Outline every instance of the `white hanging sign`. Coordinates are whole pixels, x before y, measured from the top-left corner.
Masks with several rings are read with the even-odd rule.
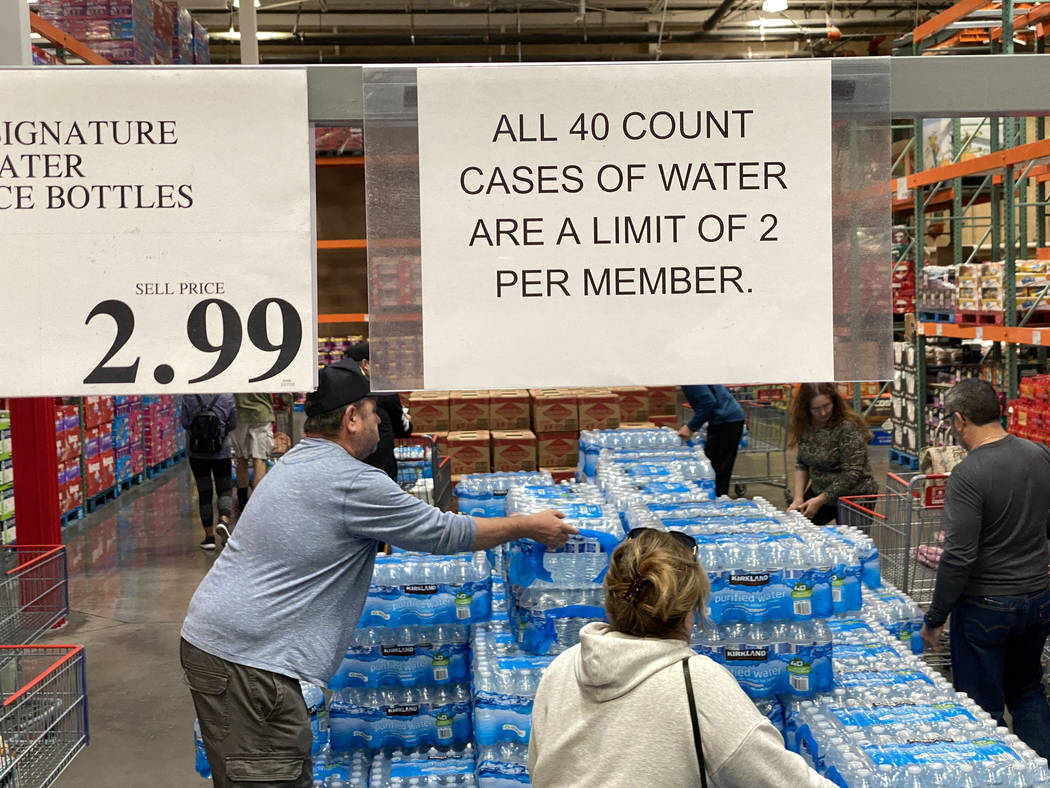
[[[422,264],[424,385],[429,389],[650,384],[832,379],[833,375],[831,144],[831,67],[828,61],[461,67],[427,67],[418,70],[419,172]]]
[[[315,262],[311,175],[313,167],[305,72],[299,69],[106,69],[0,70],[0,241],[2,249],[4,320],[0,336],[0,361],[5,369],[0,396],[311,390],[316,384]]]

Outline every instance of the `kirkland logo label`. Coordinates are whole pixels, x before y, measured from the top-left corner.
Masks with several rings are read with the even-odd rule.
[[[725,659],[730,660],[764,661],[768,659],[768,649],[762,648],[754,649],[726,649],[725,654]]]
[[[415,646],[381,646],[381,652],[383,656],[414,656],[416,652]]]
[[[419,707],[418,703],[413,705],[403,705],[387,707],[386,712],[388,716],[415,716],[419,714]]]
[[[731,574],[730,579],[730,584],[735,585],[756,586],[765,585],[770,582],[770,573],[750,573],[748,574]]]
[[[409,585],[403,586],[404,592],[408,594],[424,595],[435,594],[439,587],[435,584],[420,584],[418,585]]]

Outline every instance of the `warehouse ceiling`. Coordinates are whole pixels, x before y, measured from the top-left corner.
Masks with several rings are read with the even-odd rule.
[[[825,3],[788,0],[786,11],[771,10],[770,0],[743,0],[465,0],[257,0],[262,62],[531,62],[569,60],[710,59],[720,58],[889,54],[894,40],[952,4],[935,0],[837,0]],[[213,63],[239,62],[238,15],[231,0],[187,0],[184,4],[210,32]]]

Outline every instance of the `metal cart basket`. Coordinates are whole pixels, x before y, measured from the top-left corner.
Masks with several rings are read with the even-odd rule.
[[[943,539],[941,520],[945,486],[948,476],[944,474],[927,475],[923,474],[901,475],[890,473],[888,477],[886,494],[839,498],[838,523],[859,528],[873,540],[879,551],[880,571],[883,579],[907,594],[925,611],[931,605]],[[928,660],[938,664],[946,661],[946,650],[943,654],[927,655]]]
[[[52,785],[78,752],[86,746],[89,739],[84,649],[77,646],[0,646],[0,697],[4,698],[0,718],[0,788],[41,788]]]
[[[394,455],[397,461],[398,484],[411,494],[445,511],[450,510],[452,499],[451,468],[449,459],[441,457],[436,436],[421,435],[407,438],[395,439]]]
[[[65,619],[69,614],[66,551],[64,546],[41,546],[7,545],[0,556],[0,566],[5,572],[0,578],[0,643],[11,645],[31,643]]]

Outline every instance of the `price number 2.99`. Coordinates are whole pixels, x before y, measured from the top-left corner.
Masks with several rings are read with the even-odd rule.
[[[243,333],[241,316],[232,304],[220,299],[212,298],[197,302],[190,311],[186,323],[186,335],[193,347],[204,353],[217,354],[213,366],[201,375],[187,380],[189,384],[201,383],[222,374],[234,363],[242,347]],[[272,378],[287,368],[299,352],[303,336],[301,317],[293,305],[281,298],[267,298],[254,305],[246,323],[248,339],[259,350],[278,353],[272,366],[260,375],[250,378],[248,382],[254,383]],[[123,301],[112,299],[99,302],[85,319],[85,326],[99,315],[109,315],[116,322],[116,335],[109,350],[94,369],[84,379],[84,384],[135,384],[141,357],[136,357],[133,363],[123,366],[108,365],[109,361],[130,341],[135,329],[135,316],[130,306]],[[267,313],[272,305],[279,309],[282,328],[280,341],[276,344],[270,337],[267,325]],[[209,338],[207,327],[209,311],[217,307],[221,330],[218,344],[213,344]],[[159,364],[153,372],[157,383],[168,384],[174,379],[174,370],[169,364]]]

